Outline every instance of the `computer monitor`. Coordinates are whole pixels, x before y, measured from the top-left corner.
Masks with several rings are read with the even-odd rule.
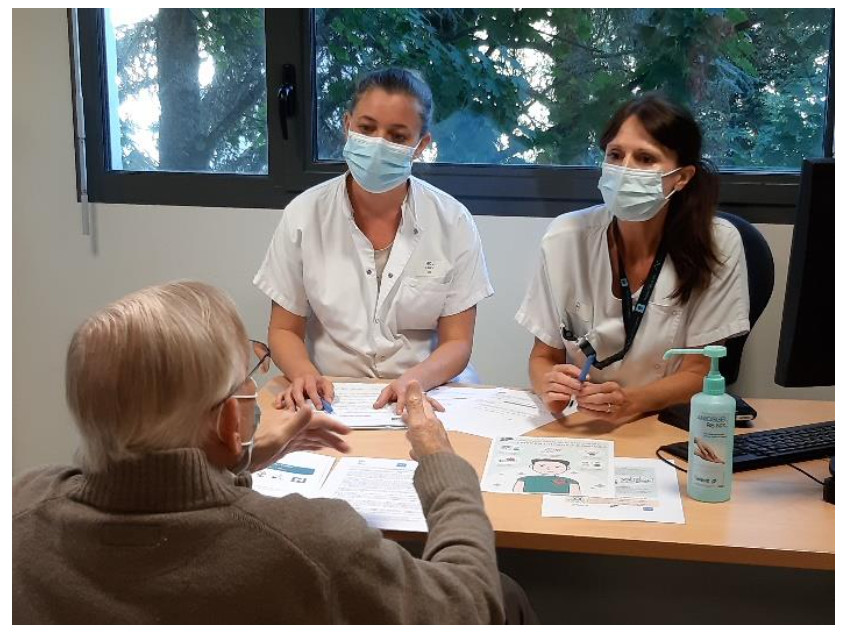
[[[775,377],[775,383],[785,387],[831,386],[835,384],[834,307],[834,250],[834,159],[806,159],[802,165],[800,188],[792,240],[785,299]]]

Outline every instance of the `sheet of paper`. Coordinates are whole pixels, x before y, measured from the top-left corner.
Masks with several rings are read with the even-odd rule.
[[[334,411],[333,416],[350,427],[359,429],[370,428],[403,428],[404,424],[399,416],[395,412],[394,404],[390,404],[376,411],[372,406],[385,386],[381,384],[363,383],[334,383],[335,396],[332,405]]]
[[[486,397],[492,392],[496,391],[497,388],[481,388],[450,386],[440,386],[427,392],[428,396],[434,398],[447,409],[471,403]]]
[[[447,430],[456,431],[492,438],[503,435],[519,436],[553,421],[555,417],[546,410],[538,397],[529,392],[502,388],[487,389],[477,388],[463,388],[443,386],[427,393],[445,406],[446,412],[437,414]]]
[[[490,449],[481,483],[481,490],[489,492],[565,496],[569,495],[599,497],[611,497],[615,495],[614,448],[613,441],[548,437],[537,438],[527,437],[495,437]]]
[[[285,456],[279,461],[260,471],[252,474],[252,488],[266,496],[282,497],[291,493],[298,493],[306,497],[315,497],[328,475],[335,459],[330,456],[306,452],[294,452]]]
[[[344,500],[366,519],[369,526],[383,530],[393,530],[417,532],[427,532],[427,526],[417,494],[413,485],[413,476],[417,465],[415,461],[372,458],[346,457],[339,459],[323,488],[320,496]]]
[[[649,459],[615,458],[615,498],[601,498],[582,496],[544,496],[541,516],[607,520],[630,520],[685,524],[676,469],[659,460]]]

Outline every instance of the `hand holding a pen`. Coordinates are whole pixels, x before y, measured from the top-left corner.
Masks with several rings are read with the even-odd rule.
[[[319,374],[310,374],[298,377],[292,380],[287,388],[277,396],[275,403],[276,408],[296,410],[306,405],[309,399],[317,410],[323,410],[332,414],[330,405],[334,398],[334,390],[333,383],[325,377]]]
[[[572,364],[556,364],[544,376],[544,380],[539,395],[550,412],[558,414],[577,396],[582,389],[590,368],[590,362],[582,369]]]
[[[637,417],[642,413],[636,405],[631,393],[616,382],[610,381],[602,383],[592,383],[583,379],[590,366],[588,362],[582,372],[583,386],[577,396],[578,408],[583,411],[588,411],[599,415],[600,419],[616,423],[625,423]],[[587,358],[592,362],[592,357]]]

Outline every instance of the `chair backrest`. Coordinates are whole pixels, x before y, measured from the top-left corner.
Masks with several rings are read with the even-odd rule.
[[[749,222],[740,217],[720,211],[717,215],[731,223],[740,233],[745,251],[749,291],[749,321],[752,329],[767,305],[774,287],[774,262],[771,250],[762,234]],[[727,355],[720,363],[720,370],[729,385],[738,379],[742,354],[748,335],[726,340]]]

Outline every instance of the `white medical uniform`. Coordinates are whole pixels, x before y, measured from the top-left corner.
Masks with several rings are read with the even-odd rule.
[[[566,214],[555,219],[542,239],[539,269],[516,316],[516,321],[547,345],[566,351],[567,362],[582,367],[586,359],[576,343],[566,340],[561,333],[566,326],[577,338],[586,335],[600,361],[622,350],[625,340],[621,299],[613,296],[611,268],[607,237],[612,217],[603,204]],[[749,329],[749,300],[745,257],[739,231],[724,219],[713,218],[714,246],[723,265],[712,276],[710,286],[704,291],[694,293],[684,306],[670,296],[677,287],[676,272],[670,256],[666,258],[632,346],[623,359],[601,370],[591,369],[591,381],[598,382],[615,381],[625,387],[645,385],[677,371],[680,359],[663,360],[663,353],[670,348],[698,347],[747,333]],[[637,299],[639,289],[632,296]]]
[[[378,288],[374,248],[356,224],[347,191],[346,174],[305,191],[287,206],[253,283],[281,307],[307,319],[307,338],[312,360],[321,373],[327,376],[396,378],[428,357],[436,339],[438,318],[463,312],[493,294],[478,232],[469,211],[453,197],[421,180],[411,177],[408,194],[402,206],[402,218]]]

